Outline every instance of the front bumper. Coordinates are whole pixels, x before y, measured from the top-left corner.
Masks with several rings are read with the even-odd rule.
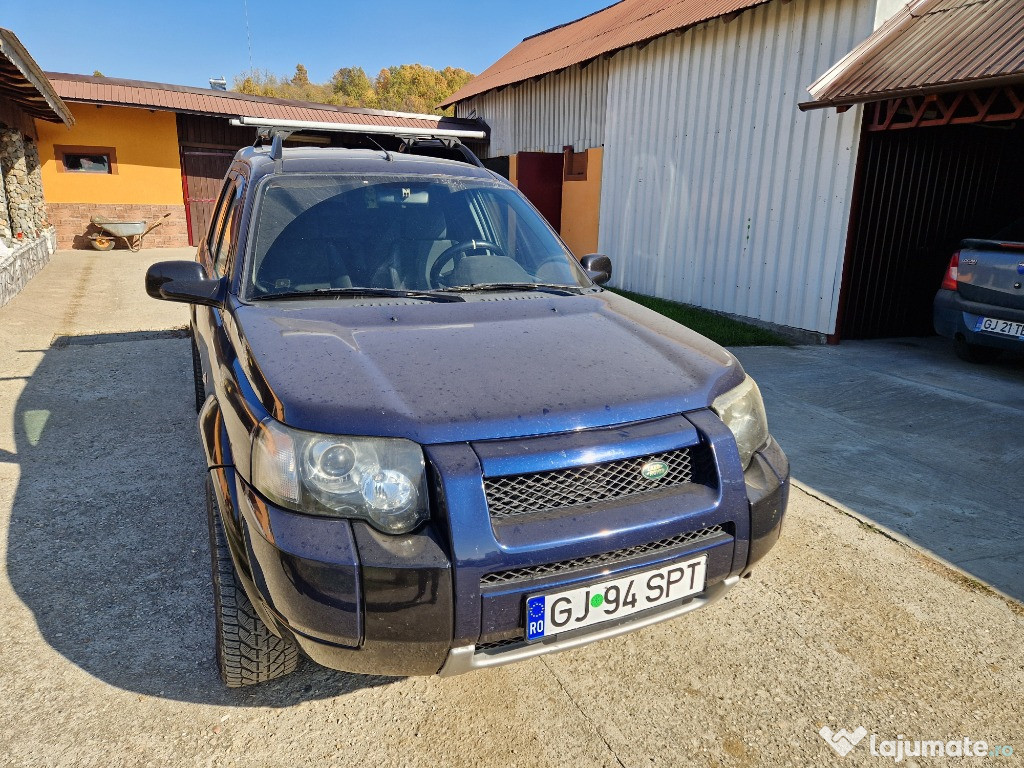
[[[499,666],[520,661],[540,655],[567,650],[601,640],[610,638],[678,617],[718,601],[739,581],[739,576],[730,576],[715,584],[708,587],[705,591],[681,604],[653,613],[634,617],[629,621],[599,627],[588,633],[546,643],[524,644],[502,649],[481,649],[476,645],[468,645],[452,648],[444,665],[440,672],[440,676],[452,676],[476,670]]]
[[[490,518],[481,478],[490,471],[522,472],[522,461],[494,469],[505,460],[467,444],[426,447],[434,481],[434,517],[429,525],[408,536],[387,536],[358,521],[327,519],[294,513],[266,503],[228,468],[213,468],[218,499],[241,582],[266,623],[281,635],[292,637],[309,657],[321,665],[350,672],[386,675],[450,675],[574,647],[682,615],[717,600],[771,548],[779,536],[789,488],[789,467],[785,456],[774,441],[757,454],[745,474],[739,467],[732,435],[712,413],[700,412],[664,421],[677,434],[687,426],[713,454],[719,478],[716,489],[697,488],[599,504],[526,521],[496,522]],[[682,603],[669,604],[575,636],[558,636],[529,646],[522,639],[522,601],[526,593],[587,583],[697,554],[708,554],[706,590]],[[490,584],[494,572],[585,561],[610,550],[628,552],[630,556],[591,567],[577,567],[514,583]],[[669,439],[663,424],[615,429],[637,455],[663,449]],[[530,461],[550,461],[552,455],[571,456],[562,438],[550,438],[558,452],[535,451]],[[548,445],[543,438],[531,440],[530,450]],[[592,432],[578,439],[601,440],[608,436]],[[684,532],[701,532],[690,539],[677,539]],[[669,540],[665,549],[650,545]]]

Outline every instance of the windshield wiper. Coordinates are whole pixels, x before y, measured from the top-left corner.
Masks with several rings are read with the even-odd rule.
[[[578,295],[580,289],[575,286],[551,283],[513,282],[495,282],[493,283],[480,283],[439,288],[437,292],[454,292],[501,291],[505,290],[512,291],[518,290],[531,291],[538,291],[560,295]]]
[[[284,291],[251,297],[255,300],[284,300],[323,297],[383,297],[419,299],[427,301],[442,302],[465,301],[461,296],[450,295],[429,291],[366,287],[336,287],[332,288],[321,288],[298,291]]]

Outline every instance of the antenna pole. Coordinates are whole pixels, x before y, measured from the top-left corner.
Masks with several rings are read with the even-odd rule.
[[[244,14],[248,48],[248,57],[250,74],[254,74],[254,70],[252,52],[252,40],[249,21],[247,2],[247,0],[243,0]]]

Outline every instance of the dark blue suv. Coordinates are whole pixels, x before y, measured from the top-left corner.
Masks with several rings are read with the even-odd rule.
[[[600,287],[611,276],[611,260],[595,254],[578,261],[513,185],[473,162],[371,149],[285,148],[275,144],[241,150],[231,166],[197,262],[158,262],[147,274],[147,291],[156,298],[190,303],[199,430],[205,450],[219,669],[230,687],[262,682],[293,670],[301,653],[328,668],[379,675],[455,674],[573,647],[681,615],[716,600],[750,570],[778,538],[788,494],[789,463],[769,434],[759,390],[730,353],[692,331]]]

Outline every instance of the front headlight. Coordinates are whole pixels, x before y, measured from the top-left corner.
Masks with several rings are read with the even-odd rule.
[[[762,398],[756,383],[748,375],[740,385],[718,397],[712,403],[712,410],[717,413],[734,434],[739,451],[741,463],[744,470],[748,467],[754,452],[763,447],[768,442],[769,436],[766,416]]]
[[[252,484],[268,499],[287,508],[311,514],[364,519],[380,531],[393,534],[408,533],[428,518],[423,451],[418,444],[404,439],[337,436],[294,430],[269,419],[260,424],[254,433],[252,455]]]

